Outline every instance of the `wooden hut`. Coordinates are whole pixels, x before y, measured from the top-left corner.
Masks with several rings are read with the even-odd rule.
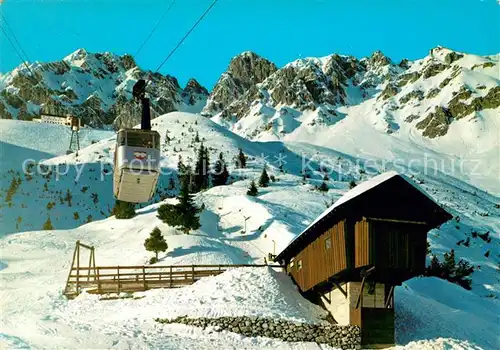
[[[367,345],[390,345],[394,343],[394,320],[393,297],[394,287],[415,276],[422,274],[425,268],[427,232],[453,217],[407,178],[395,172],[386,172],[360,184],[348,192],[322,214],[299,235],[277,256],[276,260],[287,266],[287,270],[300,289],[302,293],[312,299],[321,301],[339,324],[358,324],[362,330],[362,344]]]

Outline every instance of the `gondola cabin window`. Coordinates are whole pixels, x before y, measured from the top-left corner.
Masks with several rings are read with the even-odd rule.
[[[293,268],[294,264],[294,259],[293,257],[290,261],[289,266],[291,268]]]
[[[126,132],[124,131],[120,131],[118,134],[118,138],[117,142],[118,146],[122,146],[126,145]]]
[[[326,250],[331,249],[331,237],[329,236],[325,238],[325,248]]]
[[[302,268],[302,260],[298,260],[297,265],[297,271],[300,271]]]
[[[127,135],[127,145],[132,147],[155,148],[159,148],[159,138],[155,137],[155,135],[153,134],[137,132],[128,132]]]

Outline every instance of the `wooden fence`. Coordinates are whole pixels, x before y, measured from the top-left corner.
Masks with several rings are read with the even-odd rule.
[[[264,267],[283,268],[279,265],[254,265],[250,264],[230,265],[184,265],[162,266],[153,265],[149,266],[95,266],[95,248],[81,244],[78,240],[73,257],[73,262],[68,277],[64,293],[69,298],[73,298],[80,294],[84,290],[89,293],[100,294],[143,291],[156,288],[174,288],[189,285],[204,277],[218,275],[231,268],[246,267]],[[88,266],[81,266],[79,262],[80,252],[80,246],[89,249],[91,253]]]

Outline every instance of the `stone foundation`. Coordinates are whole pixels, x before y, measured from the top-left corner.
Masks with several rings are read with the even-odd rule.
[[[341,326],[330,324],[312,324],[298,323],[282,320],[251,317],[231,317],[209,318],[188,318],[183,316],[172,320],[164,319],[155,319],[155,321],[162,323],[179,323],[203,328],[212,327],[216,331],[222,331],[224,330],[252,337],[260,336],[265,337],[274,338],[289,342],[315,342],[319,344],[326,344],[344,349],[361,349],[361,335],[359,327],[350,325],[345,326]]]

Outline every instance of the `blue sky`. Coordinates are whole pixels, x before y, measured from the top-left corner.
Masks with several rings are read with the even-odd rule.
[[[333,53],[349,54],[358,57],[367,56],[379,49],[397,62],[402,58],[416,59],[425,56],[431,48],[440,45],[475,54],[494,54],[500,52],[500,7],[495,0],[390,0],[384,1],[364,0],[219,0],[210,13],[161,70],[162,73],[176,76],[183,85],[192,76],[210,89],[233,57],[244,50],[252,50],[281,66],[300,57],[327,55]],[[110,51],[119,54],[134,53],[173,0],[4,0],[0,10],[14,31],[29,59],[43,61],[59,60],[76,49],[83,47],[92,52]],[[164,58],[213,0],[177,0],[170,12],[147,44],[135,59],[142,68],[155,70]],[[0,72],[7,72],[22,62],[0,31]]]

